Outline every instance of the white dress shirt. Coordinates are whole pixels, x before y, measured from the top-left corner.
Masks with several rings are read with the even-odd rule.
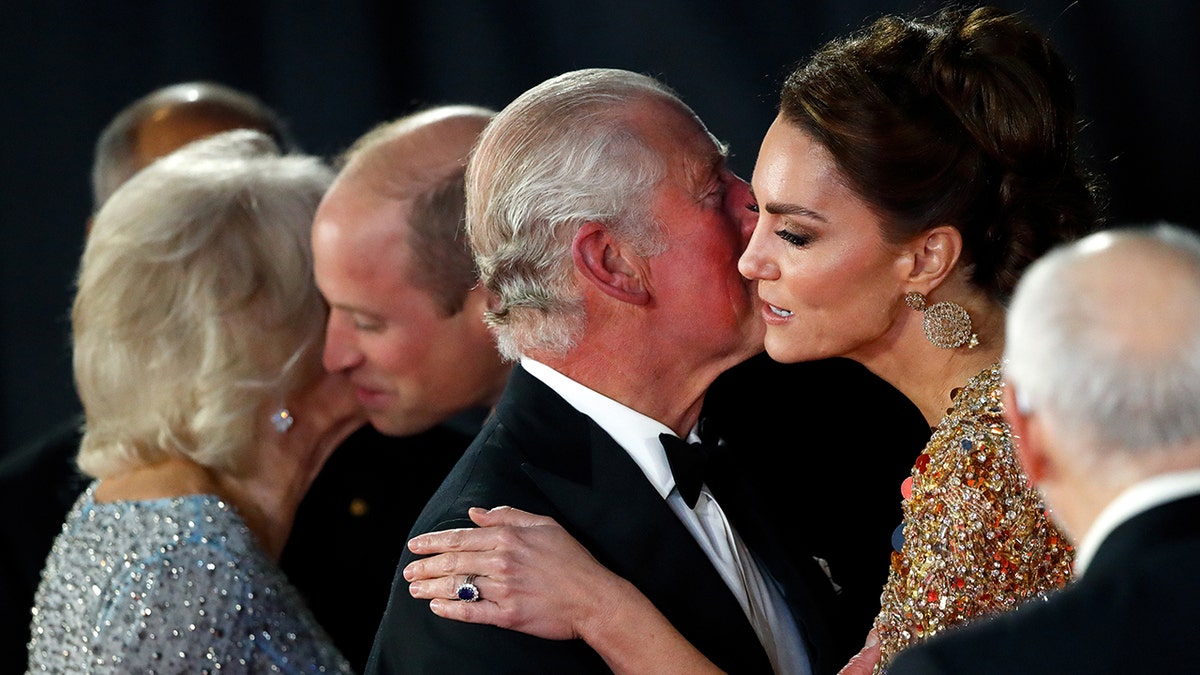
[[[627,452],[703,550],[742,607],[764,647],[776,673],[810,674],[811,668],[798,625],[788,609],[777,583],[763,570],[729,523],[707,486],[703,486],[695,509],[688,508],[678,491],[659,434],[675,435],[673,431],[661,423],[581,384],[545,365],[529,358],[521,358],[521,365],[531,375],[552,389],[574,408],[591,419],[607,433]],[[694,429],[688,440],[697,440]]]
[[[1140,514],[1160,505],[1195,494],[1200,494],[1200,469],[1157,475],[1134,484],[1122,492],[1102,510],[1076,548],[1074,563],[1074,577],[1082,576],[1103,542],[1118,526]]]

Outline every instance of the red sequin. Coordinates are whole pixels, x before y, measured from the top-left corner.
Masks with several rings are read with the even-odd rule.
[[[916,458],[915,467],[918,473],[924,473],[930,461],[930,458],[928,454],[922,453]]]

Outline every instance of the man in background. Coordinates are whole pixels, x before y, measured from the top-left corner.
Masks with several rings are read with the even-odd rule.
[[[366,435],[381,439],[348,453],[344,447],[332,456],[298,511],[297,525],[283,553],[282,567],[306,594],[311,608],[354,667],[362,671],[409,531],[423,506],[478,431],[489,408],[497,401],[509,372],[483,322],[487,293],[480,288],[463,229],[463,176],[469,150],[493,113],[471,106],[445,106],[426,110],[382,125],[364,135],[342,156],[340,173],[320,205],[312,226],[316,282],[330,305],[324,359],[327,370],[346,372],[374,429],[368,427],[350,438]],[[352,514],[325,528],[300,527],[303,523],[338,513]]]
[[[195,140],[233,129],[253,129],[271,136],[284,153],[295,148],[281,117],[256,97],[220,84],[209,82],[188,82],[163,87],[135,101],[120,111],[104,129],[97,140],[91,176],[95,211],[100,209],[116,189],[136,173],[157,159]]]
[[[1044,496],[1055,520],[1076,544],[1075,579],[1046,600],[941,636],[898,656],[889,675],[956,673],[1154,673],[1188,671],[1200,631],[1200,574],[1200,405],[1200,236],[1178,227],[1160,226],[1153,229],[1104,231],[1051,253],[1031,267],[1018,286],[1007,319],[1005,404],[1025,471]]]
[[[468,410],[486,410],[498,399],[511,367],[503,362],[483,319],[489,296],[479,283],[463,227],[464,199],[463,178],[469,150],[492,116],[492,111],[468,106],[446,106],[427,110],[383,125],[362,137],[345,155],[343,168],[317,211],[313,231],[316,281],[331,307],[324,354],[327,370],[347,372],[375,429],[398,437],[422,432]]]

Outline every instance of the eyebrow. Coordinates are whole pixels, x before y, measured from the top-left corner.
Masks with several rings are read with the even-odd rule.
[[[721,173],[726,165],[726,156],[718,152],[713,154],[702,160],[691,163],[688,172],[689,189],[697,201],[701,200],[708,196],[721,183]]]
[[[807,217],[824,222],[828,222],[826,218],[820,214],[805,207],[794,204],[773,202],[769,202],[761,207],[769,213],[776,215],[794,215]]]

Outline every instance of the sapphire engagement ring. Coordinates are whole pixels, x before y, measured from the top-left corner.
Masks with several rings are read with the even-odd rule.
[[[472,574],[467,576],[462,584],[458,585],[454,592],[457,600],[465,602],[477,602],[480,598],[480,593],[478,587],[473,583],[477,575]]]

